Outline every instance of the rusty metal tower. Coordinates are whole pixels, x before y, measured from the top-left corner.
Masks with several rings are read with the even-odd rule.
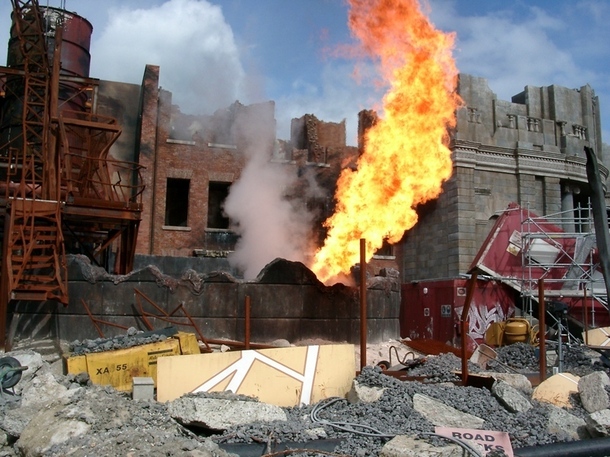
[[[2,237],[2,257],[0,284],[0,345],[6,345],[7,314],[11,300],[42,301],[50,300],[68,305],[66,252],[86,254],[92,262],[121,275],[132,269],[141,210],[141,182],[138,164],[113,160],[107,155],[122,130],[115,119],[96,114],[98,81],[88,77],[90,25],[85,19],[64,10],[40,7],[37,0],[12,0],[13,22],[7,67],[0,67],[1,96],[0,101],[0,233]]]

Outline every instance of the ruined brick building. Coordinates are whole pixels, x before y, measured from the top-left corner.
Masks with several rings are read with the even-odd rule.
[[[586,176],[583,146],[590,145],[604,160],[598,101],[590,85],[575,90],[557,86],[539,87],[528,86],[510,101],[498,100],[484,78],[461,74],[458,89],[465,105],[457,111],[457,125],[452,135],[454,171],[439,198],[419,208],[420,220],[398,246],[387,246],[375,256],[369,274],[377,274],[380,268],[399,268],[402,282],[425,279],[455,277],[467,271],[496,217],[513,201],[542,215],[586,205],[590,194]],[[160,256],[223,256],[235,246],[236,238],[222,212],[222,204],[231,184],[238,179],[245,163],[244,150],[252,139],[238,126],[255,112],[257,141],[273,151],[273,160],[285,163],[298,176],[305,168],[314,169],[317,182],[327,190],[327,197],[307,203],[319,207],[319,224],[332,212],[332,194],[337,176],[343,167],[355,166],[359,148],[346,145],[345,123],[324,122],[309,114],[292,121],[291,138],[285,141],[275,139],[274,102],[245,106],[238,102],[210,116],[192,116],[181,113],[171,102],[171,93],[158,87],[159,67],[147,66],[142,86],[105,82],[101,87],[105,89],[107,113],[118,117],[124,128],[124,136],[134,141],[146,187],[137,247],[137,254]],[[360,133],[371,121],[364,111],[359,118]],[[132,146],[123,142],[124,152],[115,147],[115,154],[123,159]],[[609,170],[601,164],[601,172],[606,179]],[[320,230],[318,242],[325,234]]]
[[[253,146],[269,150],[272,162],[283,164],[296,179],[295,188],[287,190],[287,198],[295,198],[304,191],[299,187],[308,186],[305,176],[314,177],[316,184],[325,190],[325,196],[310,199],[305,203],[310,211],[315,211],[317,218],[312,227],[313,236],[321,243],[324,237],[321,222],[332,213],[332,197],[338,175],[343,167],[355,167],[359,148],[346,145],[345,123],[323,122],[310,113],[292,121],[290,140],[277,140],[275,133],[275,106],[273,102],[245,105],[238,102],[211,115],[197,116],[182,113],[172,102],[170,92],[159,87],[159,67],[150,65],[145,68],[142,86],[106,81],[102,83],[99,109],[106,114],[117,117],[123,128],[124,141],[116,144],[112,152],[115,157],[140,163],[144,187],[142,218],[138,232],[137,255],[152,256],[224,258],[235,246],[237,238],[223,212],[222,205],[232,183],[237,181],[246,163],[247,149]],[[396,266],[394,257],[380,251],[371,270]]]

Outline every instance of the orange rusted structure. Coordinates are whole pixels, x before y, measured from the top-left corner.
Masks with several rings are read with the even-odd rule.
[[[85,75],[70,70],[70,47],[62,54],[63,32],[72,33],[85,20],[62,10],[53,9],[51,15],[34,0],[12,0],[13,24],[8,67],[0,67],[1,98],[0,139],[0,218],[2,238],[2,256],[0,294],[0,344],[5,346],[7,314],[11,300],[56,301],[68,305],[66,251],[86,254],[92,262],[122,275],[132,269],[141,210],[142,189],[138,164],[116,161],[108,157],[110,148],[122,131],[115,119],[98,115],[95,111],[98,81],[88,77],[88,61]],[[73,25],[69,29],[63,26],[69,20]],[[114,265],[108,265],[114,256]]]

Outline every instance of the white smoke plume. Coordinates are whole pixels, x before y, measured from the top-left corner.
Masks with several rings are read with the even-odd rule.
[[[296,182],[297,176],[294,166],[271,161],[273,141],[261,137],[259,141],[251,141],[246,149],[247,163],[239,179],[231,186],[229,194],[224,204],[224,211],[231,221],[233,229],[240,237],[235,250],[229,257],[230,264],[243,272],[244,280],[254,279],[267,264],[277,258],[303,262],[308,252],[311,234],[312,216],[306,209],[302,201],[287,198],[287,193]],[[243,123],[240,128],[245,128],[251,133],[256,132],[257,120],[250,116],[245,127]],[[258,132],[266,131],[263,127]],[[251,134],[245,137],[253,138]]]

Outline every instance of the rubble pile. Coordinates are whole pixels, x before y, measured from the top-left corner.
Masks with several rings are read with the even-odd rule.
[[[415,366],[406,370],[407,375],[413,377],[423,377],[422,382],[429,383],[452,382],[461,380],[459,373],[461,370],[461,359],[451,353],[445,353],[437,356],[427,357],[423,359],[423,363],[418,364]],[[468,362],[469,372],[476,373],[481,371],[481,366]]]
[[[580,378],[569,409],[533,399],[531,385],[523,374],[497,373],[492,389],[457,386],[444,380],[454,378],[461,367],[459,358],[451,354],[428,357],[410,372],[443,382],[402,381],[382,373],[379,367],[365,367],[353,382],[352,391],[344,398],[329,398],[316,404],[289,408],[282,408],[228,393],[190,394],[166,403],[149,400],[132,400],[129,394],[119,392],[108,386],[93,386],[87,375],[60,375],[34,351],[17,351],[7,354],[17,358],[28,369],[15,387],[15,395],[4,393],[0,398],[0,457],[33,456],[88,456],[92,455],[226,457],[234,455],[277,455],[278,443],[291,443],[291,447],[302,450],[290,455],[313,456],[325,455],[367,457],[390,457],[392,448],[417,446],[417,453],[400,455],[440,455],[437,448],[458,445],[435,435],[435,426],[481,429],[508,432],[514,449],[610,435],[610,423],[604,422],[604,414],[610,412],[609,378],[585,351],[566,349],[565,354],[566,367],[572,359],[583,371],[587,360],[591,373]],[[514,345],[499,349],[498,357],[504,365],[519,365],[518,357],[532,358],[529,348]],[[422,443],[432,447],[429,454],[422,450]]]
[[[135,327],[130,327],[124,335],[120,335],[110,338],[86,339],[82,341],[76,340],[68,344],[71,355],[80,355],[90,353],[102,352],[111,350],[124,349],[140,345],[167,340],[168,335],[157,332],[145,332],[137,330]]]
[[[600,353],[579,344],[562,344],[561,361],[559,357],[560,352],[556,342],[547,342],[547,376],[553,374],[553,368],[559,368],[561,363],[561,371],[569,372],[577,376],[584,376],[595,371],[605,371],[610,374],[610,370],[600,362]],[[539,371],[539,348],[519,342],[496,349],[497,357],[487,363],[487,369],[497,371],[504,371],[522,373],[533,373]]]

